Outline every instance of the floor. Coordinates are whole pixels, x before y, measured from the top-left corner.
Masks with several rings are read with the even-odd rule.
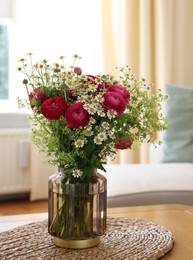
[[[5,201],[0,201],[0,216],[7,215],[27,214],[34,213],[40,213],[47,212],[48,205],[48,201],[46,200],[40,200],[31,202],[27,199],[22,199],[24,200]]]

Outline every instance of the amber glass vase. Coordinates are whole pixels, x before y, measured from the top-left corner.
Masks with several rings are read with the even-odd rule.
[[[79,178],[74,178],[72,175],[66,174],[64,169],[60,168],[58,172],[49,178],[49,195],[48,218],[48,231],[53,237],[53,242],[58,246],[68,248],[87,248],[99,244],[100,240],[100,236],[104,234],[106,230],[106,211],[107,185],[106,178],[95,170],[93,172],[92,177],[83,181]]]

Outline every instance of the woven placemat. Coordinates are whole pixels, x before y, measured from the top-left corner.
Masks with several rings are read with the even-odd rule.
[[[52,241],[52,237],[48,234],[47,227],[47,220],[40,221],[16,228],[12,229],[12,230],[0,233],[0,260],[8,259],[15,260],[28,259],[33,260],[43,259],[50,260],[57,259],[79,260],[77,259],[96,260],[105,260],[109,259],[120,260],[134,260],[157,259],[164,255],[172,248],[174,241],[172,233],[163,227],[153,223],[138,219],[122,218],[108,218],[107,233],[102,237],[99,245],[92,248],[75,250],[56,247]]]

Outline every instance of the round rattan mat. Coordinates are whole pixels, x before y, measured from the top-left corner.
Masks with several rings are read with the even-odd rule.
[[[164,255],[172,248],[174,241],[173,235],[170,231],[159,225],[139,219],[119,218],[108,218],[107,233],[101,237],[100,244],[97,246],[92,248],[76,250],[60,248],[55,246],[52,241],[52,237],[47,233],[47,220],[36,222],[7,231],[0,234],[0,260],[9,259],[13,260],[28,259],[33,260],[43,259],[50,260],[57,259],[79,260],[77,259],[96,260],[105,260],[109,259],[116,260],[136,260],[157,259]]]

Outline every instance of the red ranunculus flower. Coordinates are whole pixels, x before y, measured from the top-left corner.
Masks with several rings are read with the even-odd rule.
[[[52,120],[57,120],[63,115],[64,115],[68,107],[68,106],[64,98],[60,97],[52,97],[43,102],[43,103],[41,107],[41,112],[47,119]]]
[[[133,143],[133,141],[129,140],[120,139],[115,145],[115,148],[118,149],[122,150],[126,149],[131,148],[131,147]]]
[[[32,109],[33,109],[35,105],[39,105],[39,106],[45,101],[47,97],[46,94],[41,92],[40,89],[35,88],[34,91],[29,94],[30,105]]]
[[[128,90],[124,87],[120,85],[111,85],[113,86],[109,86],[107,89],[107,91],[119,93],[122,95],[126,103],[128,104],[130,100],[130,94]]]
[[[122,115],[126,108],[127,104],[124,99],[122,95],[121,94],[117,92],[112,92],[108,91],[103,94],[103,96],[104,100],[102,104],[104,110],[106,111],[111,110],[115,110],[117,112],[117,116],[118,116]]]
[[[66,122],[69,127],[78,129],[78,128],[87,126],[90,120],[90,116],[87,110],[85,109],[84,108],[82,103],[81,102],[79,103],[75,103],[68,107],[68,108],[65,114]]]

